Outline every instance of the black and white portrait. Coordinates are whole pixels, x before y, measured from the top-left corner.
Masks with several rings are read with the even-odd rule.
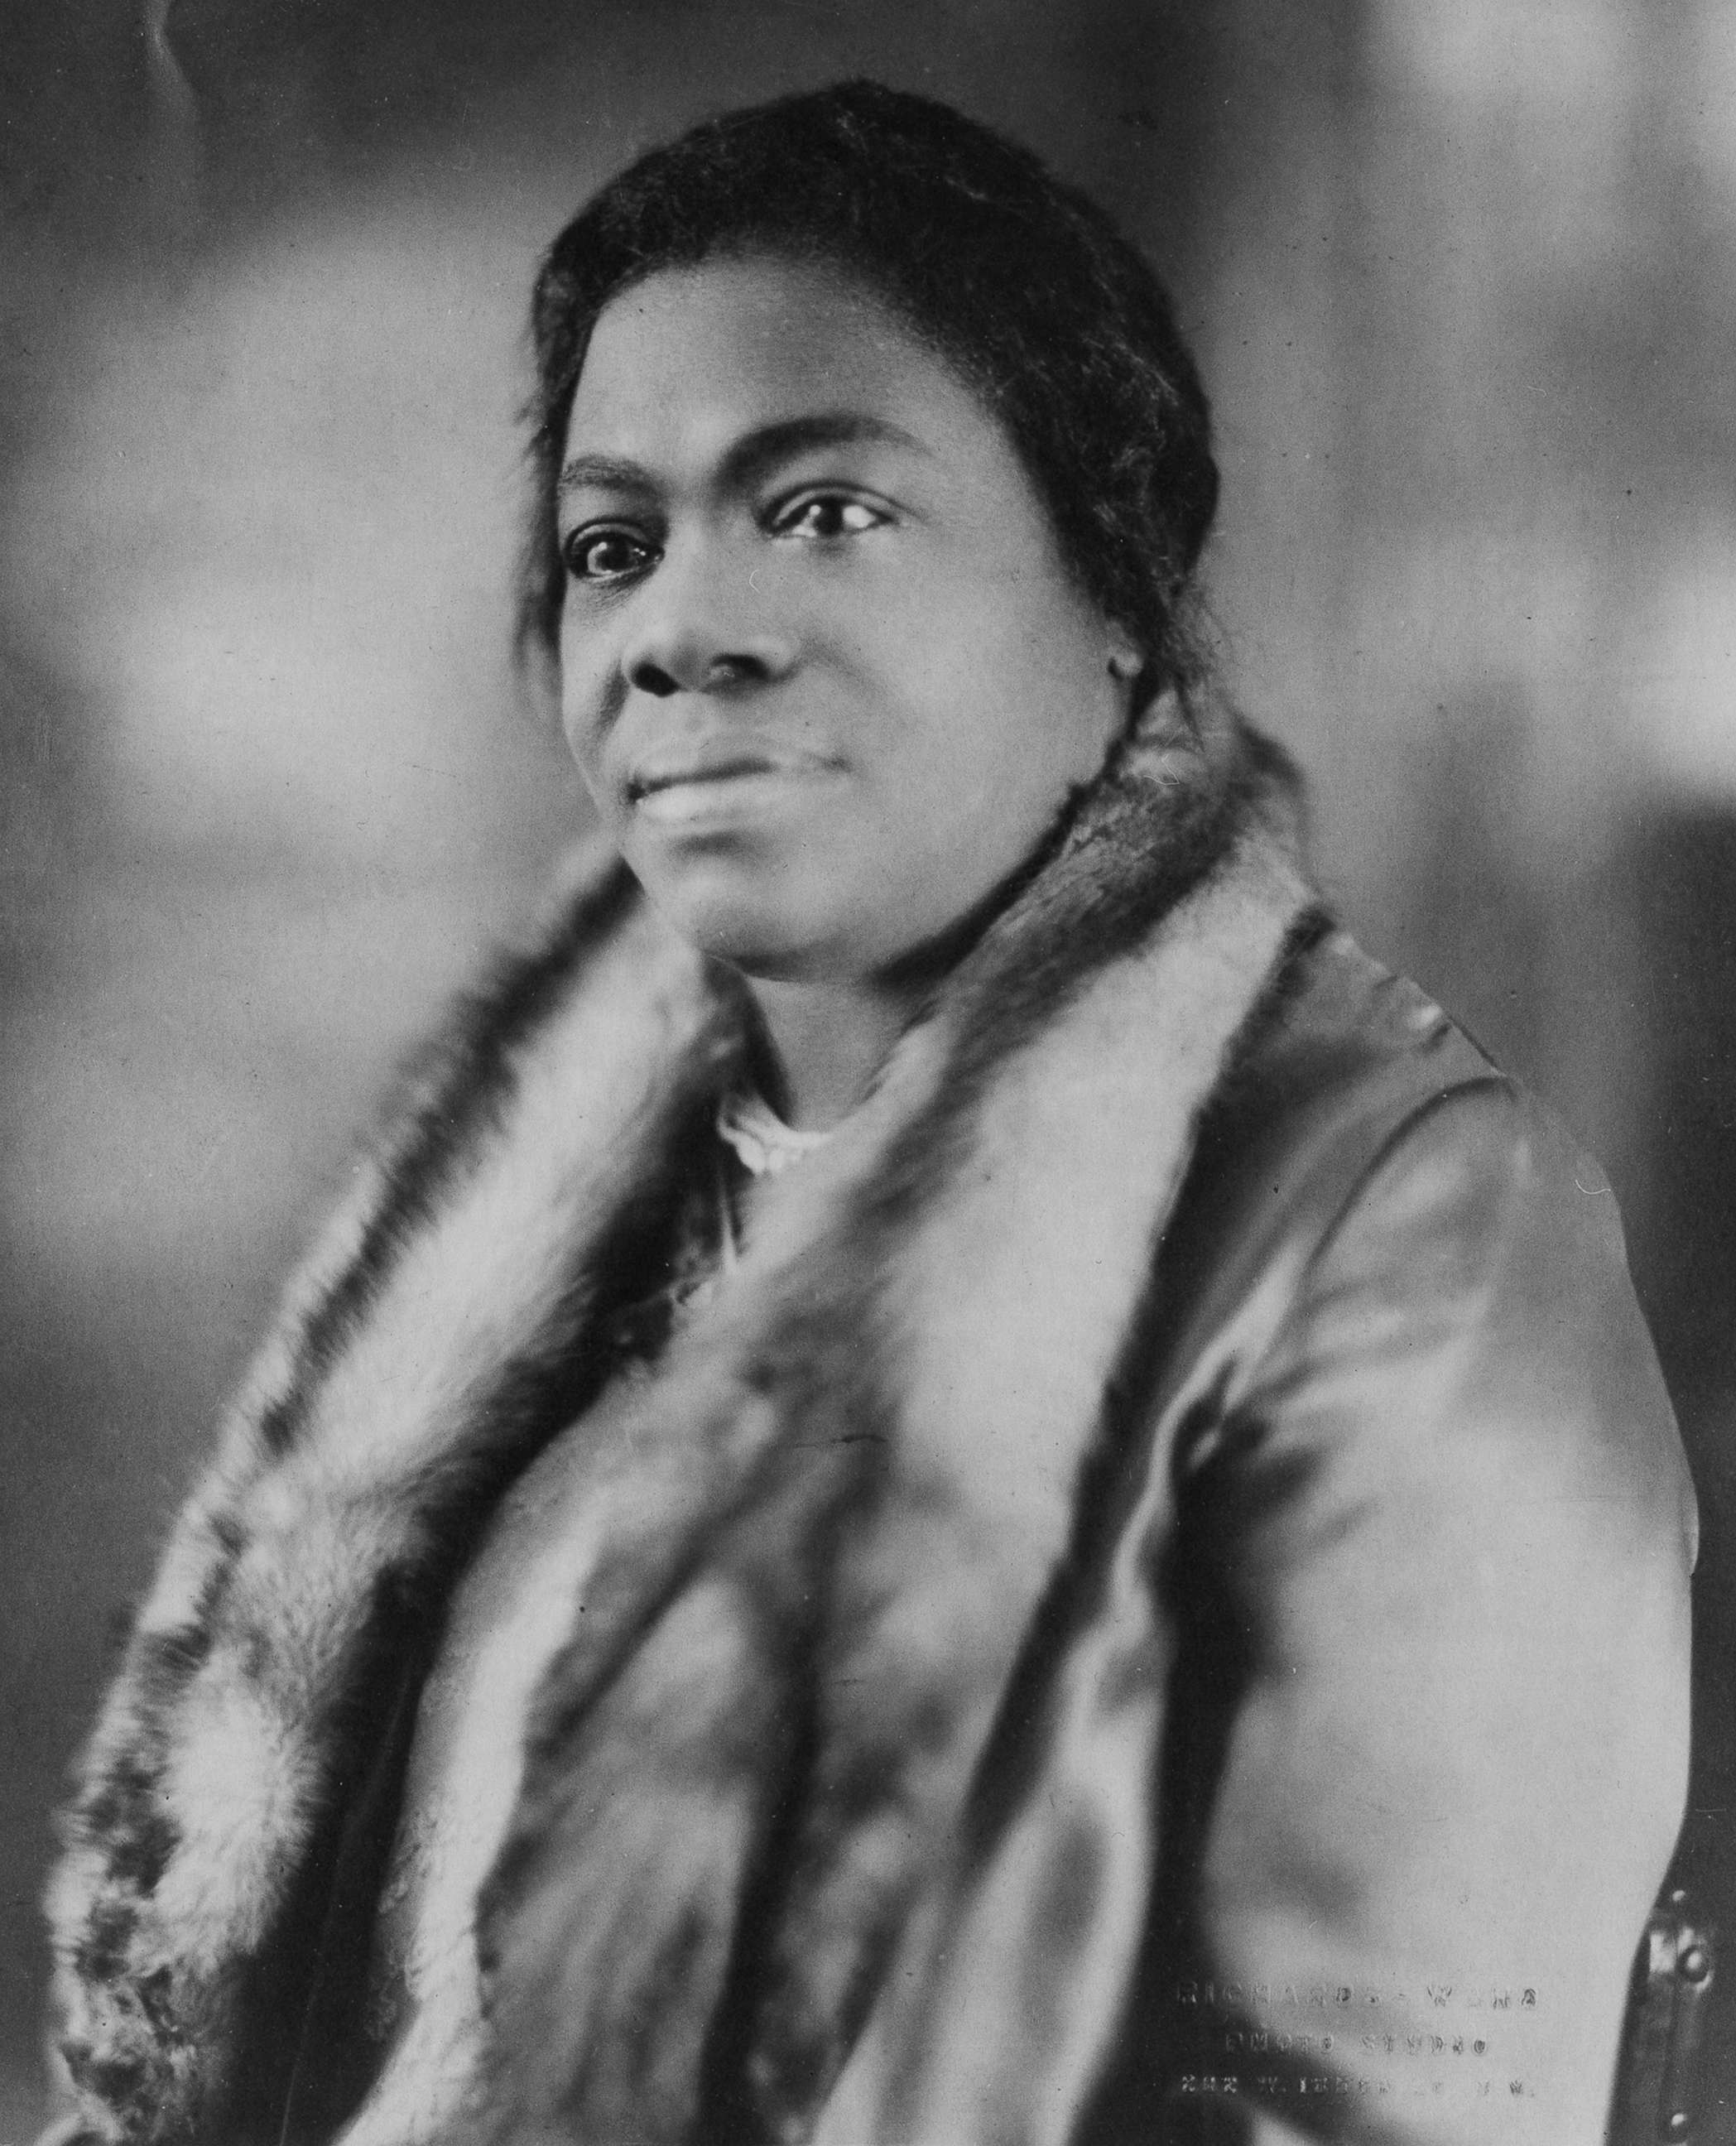
[[[0,2140],[70,2146],[1729,2146],[1736,2127],[1736,9],[1729,0],[12,0],[0,55],[0,1401],[5,1450]]]

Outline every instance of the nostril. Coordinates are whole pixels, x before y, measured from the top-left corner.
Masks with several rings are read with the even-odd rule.
[[[648,660],[642,660],[632,665],[628,673],[629,682],[634,688],[656,697],[666,697],[681,691],[678,682],[666,670]]]
[[[711,666],[706,682],[708,686],[724,686],[763,681],[768,675],[768,666],[760,657],[750,653],[726,653],[716,657]]]
[[[648,656],[641,656],[626,666],[626,676],[631,687],[656,697],[667,697],[683,691],[715,691],[765,680],[770,674],[768,664],[753,653],[722,653],[689,666],[683,660],[671,668]]]

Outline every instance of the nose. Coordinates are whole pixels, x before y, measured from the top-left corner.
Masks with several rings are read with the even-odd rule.
[[[796,660],[793,639],[768,618],[748,566],[738,559],[718,556],[711,546],[696,546],[667,555],[646,587],[621,651],[621,671],[632,688],[660,698],[682,693],[720,693],[771,681],[786,674]]]

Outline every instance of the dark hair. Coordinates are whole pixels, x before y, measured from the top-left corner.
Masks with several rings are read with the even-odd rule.
[[[526,652],[556,645],[564,586],[555,532],[555,490],[573,397],[594,325],[606,302],[646,275],[717,256],[761,252],[841,268],[862,280],[965,378],[1001,422],[1047,505],[1064,557],[1089,593],[1145,651],[1147,690],[1194,676],[1199,662],[1185,597],[1219,493],[1207,401],[1165,292],[1153,270],[1092,201],[1053,177],[1035,156],[940,103],[859,80],[710,120],[642,158],[603,187],[563,230],[543,259],[531,319],[537,381],[531,408],[534,494],[519,591],[518,639]]]

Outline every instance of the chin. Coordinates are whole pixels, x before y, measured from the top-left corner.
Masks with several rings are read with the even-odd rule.
[[[655,861],[660,870],[630,853],[628,856],[652,901],[674,930],[701,951],[756,976],[785,981],[831,972],[826,953],[840,936],[828,926],[828,904],[786,872],[766,870],[762,859],[745,866],[741,857],[721,855],[686,860],[673,871],[663,858]]]
[[[674,896],[652,887],[651,898],[673,930],[707,956],[726,962],[747,974],[772,979],[790,979],[808,973],[815,956],[812,928],[773,901],[740,894],[709,893],[701,899],[690,889]]]

